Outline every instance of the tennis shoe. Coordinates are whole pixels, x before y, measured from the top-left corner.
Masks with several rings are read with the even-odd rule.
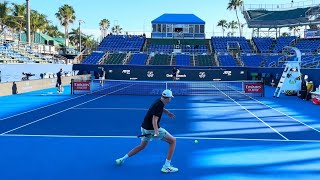
[[[178,172],[178,168],[176,168],[172,166],[163,166],[161,170],[161,172],[166,173],[171,173]]]
[[[120,158],[115,161],[117,166],[118,164],[119,166],[123,164],[124,162],[124,160]]]

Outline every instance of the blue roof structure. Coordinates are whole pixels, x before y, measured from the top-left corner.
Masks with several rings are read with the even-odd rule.
[[[204,21],[195,15],[193,14],[164,14],[162,15],[151,22],[153,24],[203,24],[204,26],[205,22],[206,21]]]

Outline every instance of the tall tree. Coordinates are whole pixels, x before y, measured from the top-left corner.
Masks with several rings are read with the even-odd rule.
[[[72,29],[70,33],[69,34],[69,39],[71,44],[75,46],[78,46],[80,42],[80,37],[79,32],[80,34],[80,29],[78,28],[76,29]],[[82,33],[81,34],[81,38],[82,40],[81,45],[85,44],[84,43],[83,41],[86,35]]]
[[[109,29],[110,25],[110,21],[107,19],[102,19],[99,24],[99,25],[101,32],[101,38],[103,39],[107,34],[107,30]]]
[[[57,26],[53,25],[49,25],[45,30],[44,33],[52,37],[64,37],[64,33],[63,33],[59,31]]]
[[[6,24],[10,14],[11,10],[11,8],[9,6],[9,2],[7,1],[3,1],[3,3],[0,3],[0,22],[2,23],[1,25],[1,29],[2,29],[4,24]]]
[[[223,34],[224,37],[225,28],[227,28],[227,21],[225,20],[220,20],[217,25],[217,26],[221,26]]]
[[[116,34],[117,34],[117,35],[122,33],[122,27],[121,29],[120,25],[114,25],[116,26],[112,27],[112,32]]]
[[[232,35],[230,36],[233,36],[235,32],[233,31],[238,28],[238,23],[236,21],[232,20],[232,21],[228,23],[228,28],[231,29],[231,32],[228,32]]]
[[[64,26],[65,30],[65,44],[67,47],[68,41],[68,32],[69,24],[73,24],[76,19],[75,12],[72,6],[66,4],[59,8],[59,9],[57,13],[55,14],[56,16],[59,20],[62,26]]]
[[[91,36],[93,35],[84,35],[83,42],[82,40],[82,45],[87,49],[88,49],[89,52],[91,52],[95,49],[97,48],[98,42]]]
[[[299,34],[300,30],[301,29],[297,26],[293,26],[295,27],[289,27],[288,29],[289,31],[293,31],[294,35],[295,37],[297,32],[300,36],[300,32]]]
[[[12,3],[13,8],[12,9],[12,17],[13,15],[12,20],[14,21],[15,27],[18,31],[20,34],[21,32],[24,28],[25,26],[26,28],[26,18],[25,20],[26,14],[26,4],[22,4]]]
[[[234,10],[236,12],[236,16],[238,21],[238,24],[240,25],[241,24],[238,16],[238,8],[240,8],[243,4],[243,0],[230,0],[228,4],[228,5],[227,9],[231,11],[232,10]],[[239,25],[239,29],[240,36],[242,36],[242,33],[241,28]]]
[[[42,14],[41,14],[38,12],[34,10],[32,10],[31,13],[31,25],[30,23],[31,32],[35,32],[39,31],[40,32],[44,32],[44,30],[48,27],[49,23],[49,20],[48,20],[46,15]]]
[[[48,19],[47,19],[46,15],[40,13],[32,9],[30,19],[31,19],[30,26],[32,37],[31,39],[35,41],[35,32],[44,32],[44,30],[48,27],[49,23]]]

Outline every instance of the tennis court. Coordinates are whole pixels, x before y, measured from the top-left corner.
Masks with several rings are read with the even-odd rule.
[[[173,84],[152,82],[148,85],[138,84],[133,85],[123,80],[112,84],[106,84],[106,88],[99,89],[99,83],[91,84],[96,88],[93,94],[70,95],[70,87],[65,87],[65,94],[59,95],[51,89],[44,91],[14,96],[0,97],[1,102],[7,102],[0,105],[0,154],[1,162],[0,169],[1,179],[19,180],[84,179],[194,179],[198,180],[219,179],[315,179],[320,177],[320,160],[319,156],[320,138],[319,107],[313,105],[309,102],[300,100],[296,97],[282,97],[278,99],[271,97],[274,89],[266,86],[264,97],[245,94],[239,89],[239,85],[233,85],[223,83],[209,84],[186,82],[177,82]],[[140,143],[139,135],[141,122],[150,104],[160,96],[156,96],[159,89],[172,88],[177,95],[166,107],[177,116],[173,121],[163,114],[161,125],[177,138],[177,147],[172,162],[174,166],[179,168],[179,172],[174,174],[163,174],[160,170],[165,160],[168,145],[161,141],[152,141],[145,150],[129,159],[121,166],[116,166],[114,161],[128,152],[132,148]],[[193,143],[196,139],[200,143]]]

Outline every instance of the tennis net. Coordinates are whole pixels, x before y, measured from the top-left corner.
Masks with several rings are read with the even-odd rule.
[[[72,80],[71,94],[81,94],[85,93],[94,94],[121,95],[156,95],[156,96],[160,95],[164,89],[172,89],[174,96],[203,95],[231,95],[233,96],[238,95],[242,96],[245,95],[253,97],[264,97],[264,84],[260,81],[147,81],[125,80],[78,80],[74,79],[76,80]]]

